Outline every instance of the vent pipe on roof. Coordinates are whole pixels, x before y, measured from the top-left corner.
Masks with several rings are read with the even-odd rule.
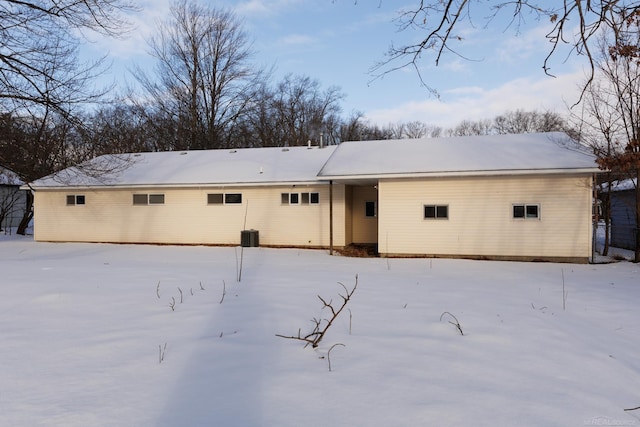
[[[307,145],[308,149],[312,148],[311,147],[311,141],[309,138]]]
[[[323,134],[321,131],[320,136],[320,142],[319,147],[322,148],[323,148]]]

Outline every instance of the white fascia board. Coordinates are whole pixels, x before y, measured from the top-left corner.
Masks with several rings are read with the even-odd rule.
[[[452,171],[432,172],[410,173],[377,174],[355,175],[337,175],[333,176],[327,175],[321,175],[324,180],[353,180],[392,179],[454,177],[491,176],[503,176],[544,175],[588,175],[603,172],[598,168],[577,168],[575,169],[545,169],[523,170],[508,170],[486,171]]]
[[[261,182],[233,183],[207,183],[169,184],[157,183],[142,184],[90,185],[68,185],[46,186],[38,186],[32,187],[35,191],[44,190],[72,190],[76,189],[97,190],[141,189],[166,188],[231,188],[254,187],[279,187],[306,186],[329,185],[329,180],[315,180],[313,181],[268,182],[270,183]]]

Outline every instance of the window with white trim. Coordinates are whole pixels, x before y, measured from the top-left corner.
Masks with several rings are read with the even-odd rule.
[[[84,205],[85,203],[85,196],[83,195],[67,195],[66,198],[66,203],[68,206],[79,205]]]
[[[305,192],[303,193],[281,193],[281,204],[297,205],[301,204],[305,205],[312,204],[319,204],[319,192]]]
[[[540,204],[512,204],[512,215],[514,219],[540,219]]]
[[[448,213],[448,205],[424,205],[424,219],[438,219],[445,220],[449,218]]]
[[[211,205],[226,204],[242,204],[242,193],[208,193],[207,196],[207,204]]]
[[[163,205],[165,202],[165,194],[133,194],[133,205]]]

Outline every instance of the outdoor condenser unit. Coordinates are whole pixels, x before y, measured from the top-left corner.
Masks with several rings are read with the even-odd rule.
[[[241,230],[241,247],[259,247],[259,234],[258,230]]]

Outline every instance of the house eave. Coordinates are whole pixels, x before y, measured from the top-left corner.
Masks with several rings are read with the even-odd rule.
[[[573,169],[532,169],[510,170],[488,170],[466,171],[448,171],[426,172],[400,173],[372,174],[327,175],[321,175],[320,177],[326,180],[343,181],[360,181],[362,182],[386,179],[437,178],[460,177],[487,176],[514,176],[537,175],[589,175],[603,171],[597,168],[575,168]]]
[[[144,183],[128,184],[124,183],[112,184],[67,184],[53,185],[24,187],[27,189],[32,189],[35,191],[50,191],[82,189],[85,190],[95,190],[142,189],[161,188],[166,189],[173,188],[177,189],[194,188],[232,188],[255,187],[283,187],[329,185],[329,180],[314,180],[312,181],[288,181],[266,182],[229,182],[207,183]]]

